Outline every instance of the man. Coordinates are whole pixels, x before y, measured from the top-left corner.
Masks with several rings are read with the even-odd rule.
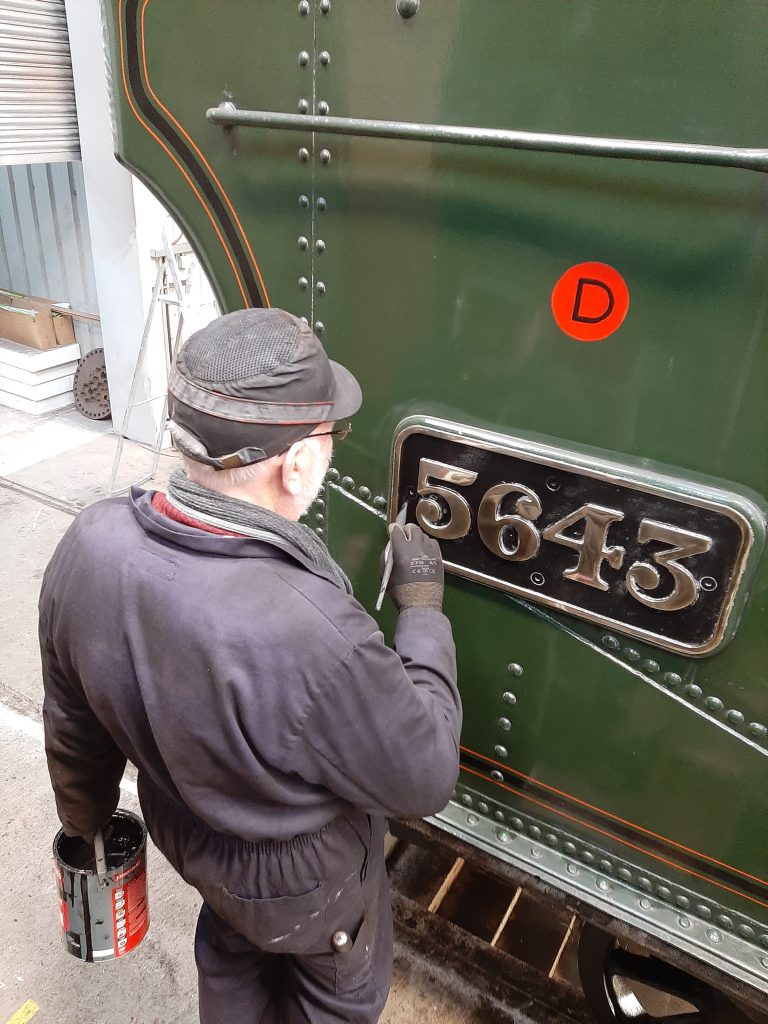
[[[46,749],[59,815],[66,833],[92,838],[116,808],[126,757],[137,766],[140,804],[153,840],[175,868],[204,896],[195,939],[202,1024],[377,1021],[388,992],[392,953],[391,915],[383,859],[384,818],[435,813],[447,803],[457,776],[460,710],[451,627],[441,611],[443,575],[438,545],[414,526],[393,527],[390,595],[399,611],[394,651],[386,646],[376,624],[353,598],[348,580],[317,536],[297,521],[316,496],[331,459],[333,438],[362,402],[353,374],[328,360],[318,339],[302,321],[281,310],[245,310],[223,316],[191,337],[179,353],[170,382],[172,431],[185,463],[164,494],[139,491],[91,506],[68,529],[45,574],[40,602]]]

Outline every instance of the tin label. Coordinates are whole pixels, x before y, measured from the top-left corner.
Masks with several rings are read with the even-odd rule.
[[[115,877],[117,886],[112,893],[112,908],[115,956],[119,957],[130,952],[142,941],[148,930],[149,922],[146,877],[146,871],[142,869],[143,865],[139,865],[138,872],[136,867]]]

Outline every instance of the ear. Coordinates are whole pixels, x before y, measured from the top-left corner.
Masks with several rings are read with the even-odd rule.
[[[306,469],[307,457],[307,447],[301,439],[292,445],[284,454],[281,470],[282,485],[286,492],[292,495],[296,495],[301,491],[303,476]]]

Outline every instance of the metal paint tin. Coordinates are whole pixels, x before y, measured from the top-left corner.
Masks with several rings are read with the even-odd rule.
[[[135,949],[147,933],[149,925],[146,866],[146,827],[138,816],[126,810],[117,810],[104,832],[107,872],[100,880],[96,870],[93,846],[78,837],[68,837],[61,829],[53,842],[54,869],[59,899],[62,936],[66,950],[79,959],[90,962],[109,960],[121,957]]]

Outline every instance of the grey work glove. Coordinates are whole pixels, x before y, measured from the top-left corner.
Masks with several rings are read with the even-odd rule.
[[[390,527],[390,537],[392,560],[392,570],[386,590],[398,610],[415,607],[442,608],[444,585],[444,574],[441,552],[437,541],[426,534],[418,525],[411,523],[402,526],[396,523]]]

